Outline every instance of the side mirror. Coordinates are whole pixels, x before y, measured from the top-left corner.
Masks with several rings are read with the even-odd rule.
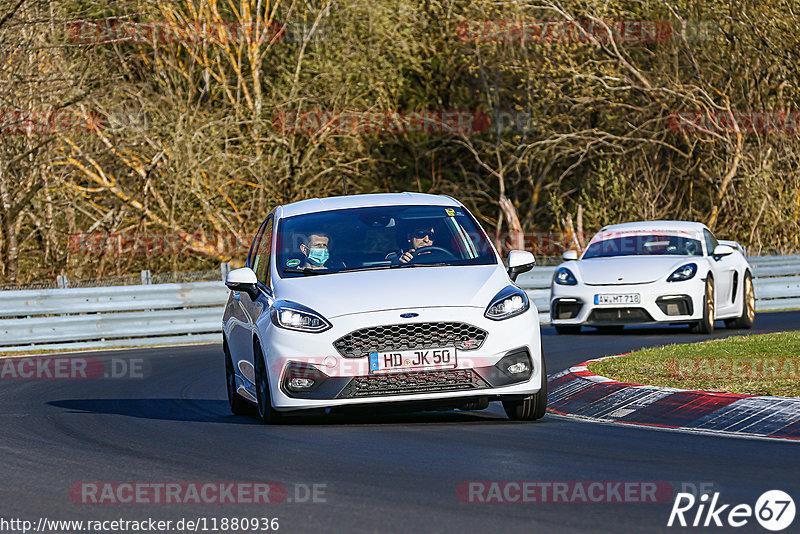
[[[245,292],[254,300],[256,299],[259,293],[257,286],[257,277],[253,270],[247,267],[233,270],[228,273],[225,284],[231,291],[238,292]]]
[[[519,274],[530,271],[535,265],[535,259],[533,254],[527,251],[513,250],[509,252],[508,263],[508,274],[512,281],[515,281]]]
[[[575,250],[568,250],[562,253],[562,259],[566,261],[572,261],[577,260],[579,256],[577,251]]]
[[[723,257],[731,254],[735,251],[733,247],[723,244],[719,244],[714,248],[712,256],[717,257]]]

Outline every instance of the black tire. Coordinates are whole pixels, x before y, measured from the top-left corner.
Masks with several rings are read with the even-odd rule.
[[[225,361],[226,383],[226,387],[229,405],[231,412],[236,415],[245,415],[254,413],[254,406],[240,395],[236,391],[235,372],[226,338],[223,340],[223,348]]]
[[[546,362],[542,351],[542,364],[541,383],[540,390],[535,394],[519,399],[510,399],[502,401],[503,407],[509,419],[517,421],[531,421],[540,419],[545,415],[547,406],[548,386]]]
[[[754,287],[750,272],[746,272],[742,288],[743,311],[740,317],[731,319],[726,319],[725,324],[727,328],[742,329],[749,329],[753,326],[755,317],[755,300]]]
[[[264,424],[276,424],[281,422],[283,418],[282,414],[273,408],[271,400],[271,395],[269,385],[269,379],[260,345],[256,342],[254,345],[254,369],[256,386],[257,412],[258,417]]]
[[[597,326],[596,328],[600,333],[607,334],[617,334],[621,333],[624,329],[624,325],[608,325],[606,326]]]
[[[715,310],[715,291],[713,278],[709,275],[706,280],[703,304],[703,316],[702,320],[692,325],[691,330],[693,333],[710,334],[714,332]]]
[[[557,333],[561,335],[575,335],[580,333],[581,329],[581,325],[556,325],[555,328]]]

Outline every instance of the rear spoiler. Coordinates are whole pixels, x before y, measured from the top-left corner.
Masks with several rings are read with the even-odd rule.
[[[719,244],[727,245],[739,250],[742,254],[742,255],[746,257],[746,252],[745,247],[744,247],[737,242],[736,241],[726,240],[718,240]]]

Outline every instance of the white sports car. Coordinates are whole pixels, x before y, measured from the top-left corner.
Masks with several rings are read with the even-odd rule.
[[[579,260],[576,250],[567,251],[562,255],[566,261],[557,268],[551,286],[551,321],[560,335],[578,333],[584,324],[603,330],[621,330],[625,325],[653,323],[688,324],[698,333],[712,333],[716,319],[724,319],[728,328],[751,328],[755,317],[755,298],[751,269],[745,257],[743,248],[734,241],[718,241],[704,224],[672,221],[653,221],[619,224],[605,227],[592,238]]]
[[[252,244],[245,267],[230,272],[225,283],[231,290],[223,318],[225,366],[229,403],[233,413],[245,413],[254,404],[263,422],[278,422],[290,411],[314,409],[318,412],[346,406],[409,402],[414,408],[484,409],[491,400],[501,400],[510,419],[531,420],[544,416],[547,398],[547,376],[541,347],[538,312],[523,290],[513,284],[517,275],[535,266],[532,253],[512,250],[507,269],[480,225],[463,205],[447,196],[403,193],[353,196],[308,200],[275,208],[263,222]]]

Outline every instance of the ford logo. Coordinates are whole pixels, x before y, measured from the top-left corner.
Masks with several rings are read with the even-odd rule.
[[[416,313],[404,313],[399,316],[402,318],[410,318],[417,317],[420,315]]]

